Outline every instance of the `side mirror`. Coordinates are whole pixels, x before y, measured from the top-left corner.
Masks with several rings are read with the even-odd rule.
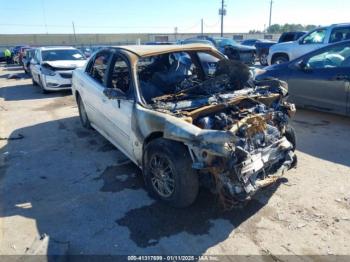
[[[105,96],[109,99],[126,99],[126,97],[125,93],[120,90],[121,89],[111,88],[105,88],[103,92]]]
[[[296,67],[297,65],[297,68],[303,71],[308,71],[310,69],[307,63],[307,62],[304,61],[306,60],[302,60],[298,62],[297,61]]]

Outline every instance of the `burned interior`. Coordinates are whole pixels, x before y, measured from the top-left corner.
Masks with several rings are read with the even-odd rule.
[[[251,80],[249,67],[239,62],[226,59],[215,54],[204,52],[189,51],[169,53],[148,57],[140,58],[138,64],[138,76],[139,86],[145,103],[145,107],[175,117],[180,120],[175,123],[166,123],[163,137],[184,143],[188,147],[192,161],[192,168],[198,170],[200,181],[217,193],[225,207],[231,207],[248,199],[259,189],[272,183],[286,171],[296,165],[294,132],[288,125],[289,118],[295,113],[295,106],[285,101],[288,91],[287,84],[278,80],[273,80],[258,82]]]

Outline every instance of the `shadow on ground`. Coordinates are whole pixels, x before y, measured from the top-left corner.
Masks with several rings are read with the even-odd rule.
[[[162,238],[170,238],[184,232],[207,239],[194,247],[193,253],[201,254],[211,247],[225,240],[232,231],[263,208],[278,187],[279,184],[264,191],[243,208],[225,212],[219,206],[215,196],[205,190],[201,191],[194,205],[185,209],[175,209],[158,202],[147,200],[149,204],[139,205],[147,198],[140,170],[133,164],[120,157],[120,152],[109,146],[108,142],[96,132],[81,129],[78,116],[40,124],[16,130],[10,136],[15,137],[22,133],[24,139],[8,141],[8,145],[1,149],[1,156],[7,151],[5,162],[1,169],[0,180],[1,217],[6,218],[16,216],[29,218],[35,221],[38,234],[48,234],[52,240],[49,244],[48,254],[54,255],[57,243],[70,243],[69,254],[76,254],[82,248],[95,251],[100,244],[109,251],[113,242],[117,242],[126,227],[130,235],[122,235],[122,243],[131,247],[133,242],[140,250],[157,245]],[[214,222],[218,219],[228,221],[231,225],[223,230],[214,227]],[[183,252],[182,246],[165,245],[165,249],[179,254]],[[117,154],[122,162],[110,165],[103,159],[117,159]],[[109,225],[109,229],[101,228],[101,224]]]
[[[25,100],[46,99],[52,97],[61,97],[71,95],[71,91],[67,91],[51,92],[47,94],[42,94],[40,89],[39,87],[26,84],[22,84],[20,85],[15,85],[3,87],[0,90],[0,97],[1,97],[6,101],[18,101]]]

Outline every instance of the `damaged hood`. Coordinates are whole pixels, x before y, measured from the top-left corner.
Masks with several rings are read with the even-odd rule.
[[[46,64],[53,68],[68,69],[73,69],[80,68],[84,66],[86,62],[86,60],[58,60],[56,61],[43,61],[42,64]]]

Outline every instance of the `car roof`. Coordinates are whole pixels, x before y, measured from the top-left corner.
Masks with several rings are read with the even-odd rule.
[[[173,45],[139,45],[117,46],[113,46],[112,48],[125,50],[135,54],[140,57],[147,56],[157,55],[167,53],[173,52],[192,51],[216,51],[216,49],[212,46],[208,44],[204,44],[194,43],[196,44],[178,45],[179,44]]]
[[[73,47],[61,46],[46,46],[48,47],[43,47],[37,48],[43,51],[50,50],[73,50],[77,49]]]

